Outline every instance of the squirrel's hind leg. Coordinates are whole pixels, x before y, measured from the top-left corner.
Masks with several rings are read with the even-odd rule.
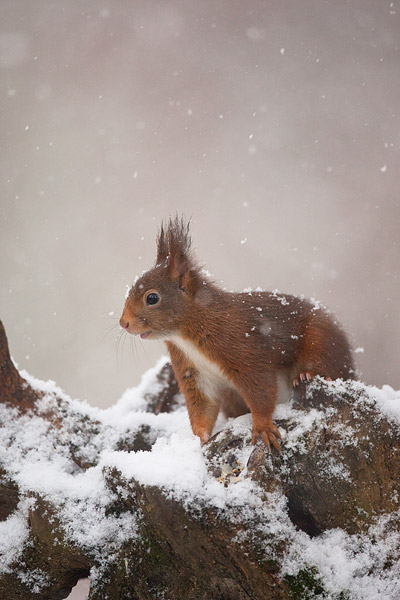
[[[354,369],[350,346],[345,334],[338,324],[328,315],[322,312],[313,315],[313,319],[306,328],[297,354],[296,362],[293,366],[292,372],[293,378],[293,386],[296,387],[300,382],[309,381],[317,375],[324,378],[328,381],[339,378],[354,378]]]

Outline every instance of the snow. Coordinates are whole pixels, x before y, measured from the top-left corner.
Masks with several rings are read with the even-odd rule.
[[[387,527],[390,517],[382,517],[375,526],[371,527],[369,535],[357,535],[351,536],[340,529],[333,529],[317,537],[310,539],[304,534],[298,534],[298,544],[293,544],[283,566],[283,570],[289,574],[298,572],[299,568],[306,567],[311,564],[317,567],[326,588],[332,598],[341,590],[349,590],[351,600],[397,600],[400,596],[400,572],[399,563],[395,563],[391,569],[384,570],[385,564],[389,562],[391,558],[398,556],[399,546],[398,533],[388,532]],[[398,519],[399,515],[395,514],[391,520]]]
[[[22,500],[19,504],[15,512],[8,517],[5,521],[0,521],[0,573],[7,573],[11,571],[10,566],[19,557],[22,552],[23,547],[28,538],[29,533],[27,520],[29,507],[33,504],[31,500]]]
[[[333,382],[325,382],[328,391],[333,394],[340,393],[353,393],[356,397],[361,394],[360,401],[376,408],[381,414],[381,416],[398,425],[400,424],[400,390],[394,390],[390,385],[385,385],[381,388],[372,385],[367,386],[361,382],[357,381],[347,382],[339,379]],[[312,392],[312,384],[308,389]],[[357,401],[354,402],[356,406]]]
[[[375,399],[380,410],[390,421],[400,422],[400,391],[397,391],[385,384],[381,389],[373,386],[368,386],[368,391],[372,400]]]
[[[170,438],[162,437],[157,440],[150,452],[139,451],[134,454],[126,452],[103,452],[103,465],[111,467],[116,466],[127,479],[134,478],[145,485],[151,485],[160,486],[177,491],[199,492],[205,483],[204,462],[199,439],[195,439],[188,432],[187,436],[174,433]]]
[[[19,486],[21,497],[18,507],[0,526],[0,573],[9,571],[29,541],[28,512],[32,505],[31,496],[34,492],[57,507],[66,540],[88,551],[100,565],[111,559],[125,541],[136,539],[141,517],[128,511],[115,516],[106,509],[117,499],[107,483],[107,473],[116,468],[126,480],[134,479],[142,485],[157,486],[195,512],[205,506],[213,507],[222,518],[246,525],[236,530],[235,543],[251,541],[260,531],[264,539],[289,542],[281,564],[282,575],[295,575],[303,568],[316,567],[330,599],[347,589],[352,600],[394,600],[400,597],[400,580],[399,563],[390,559],[399,555],[400,539],[393,525],[399,514],[381,516],[366,534],[352,535],[336,528],[314,538],[298,530],[289,519],[285,497],[278,491],[267,495],[246,474],[246,465],[253,448],[250,444],[251,432],[251,415],[245,415],[236,419],[219,419],[216,426],[223,436],[228,429],[244,441],[242,448],[235,451],[241,472],[226,485],[211,474],[206,460],[207,446],[203,447],[191,431],[187,411],[183,405],[171,413],[152,414],[146,411],[148,394],[157,394],[163,386],[156,377],[168,359],[163,358],[146,373],[138,387],[127,390],[116,404],[105,411],[69,398],[53,381],[43,382],[23,372],[30,385],[44,394],[36,413],[19,416],[16,410],[0,404],[0,465]],[[380,388],[339,381],[324,383],[331,394],[352,391],[359,394],[358,401],[375,407],[381,416],[400,427],[400,393],[387,386]],[[281,430],[286,449],[307,452],[303,437],[308,431],[324,427],[327,412],[313,408],[306,413],[295,409],[290,403],[277,405],[276,416],[289,424],[286,431]],[[117,449],[122,436],[130,435],[147,425],[156,436],[150,451],[127,452]],[[333,455],[326,460],[326,476],[346,479],[349,475]],[[20,574],[34,591],[46,585],[45,573]],[[59,429],[41,415],[50,413],[57,406],[62,408],[63,427]],[[340,434],[345,443],[351,443],[355,436],[343,426]],[[92,429],[85,433],[84,420],[89,418]],[[80,466],[81,461],[96,465],[85,469]],[[77,446],[75,455],[71,455],[71,445]],[[88,435],[83,445],[80,435]],[[271,551],[266,543],[265,554]],[[76,432],[77,423],[83,430]]]
[[[33,571],[27,572],[19,571],[18,574],[19,579],[31,589],[33,593],[39,593],[42,589],[47,587],[49,582],[49,577],[45,572],[40,569],[34,569]]]

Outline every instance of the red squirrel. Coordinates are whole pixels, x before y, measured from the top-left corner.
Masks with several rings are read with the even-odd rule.
[[[174,372],[185,399],[193,432],[205,444],[211,435],[220,407],[231,417],[251,411],[253,423],[252,444],[260,437],[270,451],[271,445],[279,451],[281,435],[272,418],[278,395],[278,387],[283,382],[295,386],[318,375],[330,380],[338,378],[355,378],[350,345],[341,327],[324,307],[299,297],[282,293],[257,291],[236,293],[223,290],[207,277],[192,256],[189,224],[177,217],[161,225],[157,240],[157,256],[155,266],[141,276],[129,291],[120,321],[121,328],[144,339],[160,339],[166,342]]]

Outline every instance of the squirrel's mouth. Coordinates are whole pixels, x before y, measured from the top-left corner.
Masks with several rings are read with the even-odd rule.
[[[141,339],[145,339],[154,332],[151,331],[151,330],[148,331],[140,333],[140,337]]]

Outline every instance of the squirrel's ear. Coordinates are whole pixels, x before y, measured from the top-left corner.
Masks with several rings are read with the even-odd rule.
[[[161,264],[168,256],[168,244],[165,233],[163,224],[162,223],[158,234],[156,244],[157,242],[157,253],[156,264]]]
[[[189,273],[190,267],[189,260],[187,256],[183,254],[176,254],[170,256],[169,268],[169,272],[170,278],[174,280],[179,282],[179,287],[185,287],[184,281]]]
[[[185,292],[190,296],[194,296],[196,292],[201,284],[198,274],[198,269],[189,256],[184,254],[179,254],[172,257],[169,266],[169,274],[170,278],[178,283],[180,289]]]

